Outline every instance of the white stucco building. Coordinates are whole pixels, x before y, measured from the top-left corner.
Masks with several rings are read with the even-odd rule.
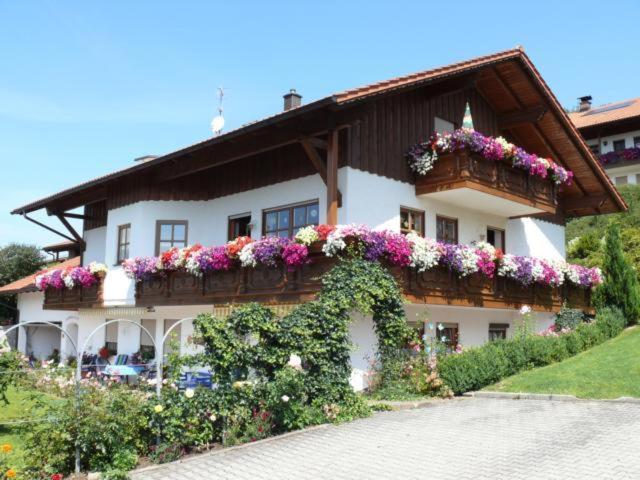
[[[104,346],[127,355],[151,347],[151,341],[131,322],[145,326],[158,344],[171,324],[207,312],[222,314],[234,303],[260,299],[285,311],[295,302],[296,293],[278,291],[275,282],[266,277],[208,301],[189,279],[174,283],[167,281],[150,294],[125,275],[120,264],[126,258],[156,255],[172,246],[221,245],[241,234],[257,238],[267,235],[291,236],[302,225],[357,223],[398,232],[411,230],[444,242],[467,244],[484,240],[508,253],[556,260],[565,258],[564,225],[565,217],[619,211],[627,208],[522,49],[516,49],[344,92],[302,106],[298,95],[286,94],[284,112],[175,152],[147,160],[16,209],[12,213],[25,214],[44,208],[60,218],[77,207],[84,207],[83,232],[71,231],[82,247],[82,265],[100,261],[110,267],[93,301],[66,301],[47,291],[47,309],[74,309],[61,315],[61,323],[87,351],[95,353]],[[432,322],[442,324],[452,342],[474,346],[514,332],[520,306],[530,302],[540,330],[550,325],[562,299],[534,295],[534,288],[520,290],[492,290],[449,278],[446,286],[424,283],[419,291],[407,292],[407,321],[419,329]],[[523,173],[474,160],[466,170],[454,162],[445,177],[421,189],[405,158],[406,150],[438,129],[461,128],[466,105],[470,106],[475,129],[486,135],[504,136],[537,155],[550,157],[575,173],[576,182],[559,190],[548,181],[536,184]],[[354,314],[351,332],[355,346],[352,357],[354,387],[362,389],[377,346],[371,319]],[[183,347],[194,330],[189,320],[176,329]],[[128,321],[99,328],[115,318]],[[62,341],[62,352],[71,355],[70,346]],[[259,290],[273,287],[268,296]],[[546,147],[540,136],[550,139]]]

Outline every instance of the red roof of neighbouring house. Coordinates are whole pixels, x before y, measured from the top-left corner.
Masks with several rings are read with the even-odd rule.
[[[606,124],[631,119],[636,117],[640,118],[640,98],[611,103],[598,106],[582,112],[573,112],[569,113],[569,117],[577,128],[583,128]]]
[[[41,271],[25,277],[24,277],[4,286],[0,287],[0,295],[6,295],[23,293],[36,291],[35,282],[36,276],[41,273]],[[56,268],[76,267],[80,265],[80,257],[75,257],[52,266],[44,271]]]

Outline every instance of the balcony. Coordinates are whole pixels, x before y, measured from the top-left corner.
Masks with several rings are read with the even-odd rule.
[[[45,295],[43,309],[48,310],[77,310],[81,308],[87,308],[102,307],[102,302],[103,283],[101,281],[90,287],[75,287],[71,289],[66,288],[58,289],[49,288],[45,291]]]
[[[143,307],[178,305],[204,305],[236,303],[255,301],[273,304],[306,302],[314,299],[321,287],[321,276],[335,264],[336,260],[325,256],[318,251],[311,254],[311,262],[298,270],[288,272],[286,268],[265,268],[237,269],[197,277],[184,272],[173,272],[137,284],[136,295],[136,306]],[[399,282],[408,301],[414,303],[513,309],[529,304],[534,311],[557,312],[565,300],[573,307],[590,310],[590,290],[571,286],[553,288],[536,285],[524,287],[510,280],[499,277],[491,279],[478,275],[461,278],[443,268],[437,268],[420,274],[409,268],[402,269],[396,268],[391,271]]]
[[[556,213],[558,188],[551,180],[538,177],[499,161],[489,160],[467,150],[460,150],[455,152],[440,155],[432,170],[425,175],[417,177],[415,187],[417,196],[433,199],[466,208],[507,217],[513,217],[543,213]]]

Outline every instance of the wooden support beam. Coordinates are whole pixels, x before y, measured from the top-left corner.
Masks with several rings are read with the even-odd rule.
[[[502,130],[526,124],[534,124],[540,121],[547,111],[546,107],[542,105],[520,110],[505,114],[499,115],[497,119],[498,124],[498,128]]]
[[[316,169],[318,173],[321,177],[326,186],[327,184],[327,167],[325,161],[321,157],[313,143],[311,139],[306,138],[299,141],[300,142],[306,153],[309,159]],[[338,192],[338,207],[342,207],[342,195],[339,189]],[[326,141],[325,144],[326,147]]]
[[[67,229],[75,239],[75,241],[79,243],[80,245],[84,245],[84,241],[83,239],[64,216],[63,214],[57,214],[56,216],[60,221]]]
[[[327,150],[327,215],[326,222],[330,225],[336,225],[338,221],[338,140],[338,131],[334,130],[331,130],[328,135]]]
[[[77,214],[68,212],[65,212],[61,214],[64,215],[62,216],[69,218],[84,220],[90,220],[96,218],[94,217],[93,217],[81,214]]]
[[[491,71],[494,77],[508,96],[514,101],[518,108],[523,109],[524,105],[519,98],[515,92],[508,83],[504,80],[499,72],[496,67],[492,67]]]
[[[326,186],[327,183],[327,168],[325,163],[319,154],[314,146],[309,139],[302,139],[300,142],[306,153],[309,159],[321,177]]]
[[[599,208],[609,199],[608,195],[603,194],[599,195],[579,196],[566,197],[561,200],[560,205],[564,211],[568,211],[579,210],[587,208]]]
[[[27,220],[51,232],[63,237],[64,238],[72,242],[73,242],[77,241],[75,239],[64,234],[59,231],[40,222],[30,217],[25,213],[22,213],[23,217]]]

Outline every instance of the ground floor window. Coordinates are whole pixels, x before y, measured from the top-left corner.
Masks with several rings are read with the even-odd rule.
[[[453,350],[458,345],[459,339],[459,327],[457,323],[440,323],[437,328],[437,333],[439,340],[445,344]]]
[[[106,325],[105,330],[105,345],[110,355],[116,355],[118,350],[118,323],[114,322]],[[108,319],[107,322],[111,321],[111,319]]]
[[[155,357],[155,352],[154,343],[156,332],[156,319],[142,319],[141,324],[149,333],[149,334],[144,330],[141,329],[140,338],[140,346],[139,350],[143,359],[151,359]]]
[[[163,348],[164,355],[170,353],[172,350],[170,346],[173,340],[180,342],[181,338],[181,325],[174,328],[169,336],[164,343]],[[165,335],[171,327],[179,321],[174,319],[164,319],[164,331],[163,335]]]
[[[507,331],[509,327],[509,324],[495,323],[489,323],[489,329],[488,333],[489,341],[494,341],[500,339],[507,339]]]

